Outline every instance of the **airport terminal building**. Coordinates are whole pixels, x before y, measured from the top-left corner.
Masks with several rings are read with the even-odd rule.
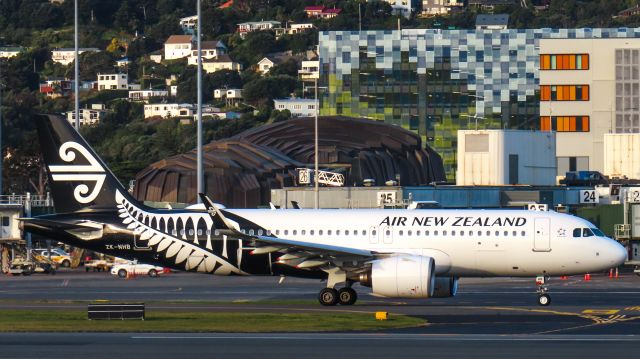
[[[593,170],[605,172],[605,134],[616,133],[634,134],[640,132],[640,28],[600,29],[575,29],[440,30],[436,29],[419,29],[372,31],[343,31],[321,32],[319,38],[321,85],[328,88],[321,93],[321,114],[370,118],[398,125],[417,133],[442,156],[448,180],[455,179],[457,130],[490,129],[524,129],[556,132],[556,163],[558,176],[570,170]]]

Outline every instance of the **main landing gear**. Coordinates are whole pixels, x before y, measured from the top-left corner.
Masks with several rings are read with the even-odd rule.
[[[318,299],[321,305],[328,306],[333,306],[337,304],[346,305],[353,305],[357,300],[357,292],[350,287],[344,287],[338,290],[331,288],[324,288],[319,292]]]
[[[347,279],[346,273],[338,268],[332,268],[325,271],[328,273],[327,283],[327,287],[322,289],[319,293],[318,298],[321,305],[326,306],[333,306],[338,304],[345,305],[353,305],[357,300],[357,294],[355,290],[351,288],[353,281]],[[345,283],[345,287],[336,290],[335,287],[340,283]]]
[[[550,295],[546,293],[548,292],[548,287],[546,284],[549,278],[546,276],[538,276],[537,278],[536,276],[536,281],[538,297],[538,304],[542,306],[546,306],[550,305],[551,301]]]

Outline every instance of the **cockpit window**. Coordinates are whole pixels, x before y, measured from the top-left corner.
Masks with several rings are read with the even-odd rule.
[[[600,230],[596,228],[591,228],[591,229],[596,236],[601,237],[606,237],[606,235]]]
[[[589,237],[594,235],[592,231],[590,230],[592,229],[587,228],[583,228],[582,233],[584,238],[585,237]]]
[[[575,228],[573,231],[573,237],[576,238],[581,237],[582,229],[580,228]]]

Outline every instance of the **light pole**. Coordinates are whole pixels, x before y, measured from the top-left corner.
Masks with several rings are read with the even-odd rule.
[[[314,208],[319,210],[319,186],[318,179],[319,175],[318,168],[318,141],[318,114],[319,110],[318,101],[318,79],[316,76],[314,79],[315,105],[314,128],[314,176],[314,191],[315,197]]]
[[[4,194],[3,193],[3,164],[4,158],[2,150],[2,129],[3,125],[2,110],[2,89],[3,85],[1,73],[1,66],[0,68],[0,195]]]
[[[75,128],[78,132],[80,125],[79,112],[79,80],[80,82],[79,73],[79,52],[78,29],[78,0],[74,0],[74,54],[75,58],[74,69],[74,75],[75,79],[74,84],[74,98]]]
[[[197,189],[198,193],[205,193],[204,184],[203,157],[203,137],[202,132],[203,128],[202,123],[202,68],[201,45],[201,1],[197,0]],[[200,196],[196,196],[199,204],[201,201]]]

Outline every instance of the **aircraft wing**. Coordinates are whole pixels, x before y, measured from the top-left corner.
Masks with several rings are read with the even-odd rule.
[[[278,259],[278,263],[293,266],[299,268],[334,267],[342,267],[346,261],[351,265],[360,266],[376,258],[376,252],[361,249],[287,239],[268,236],[247,234],[240,230],[238,223],[229,218],[222,209],[217,208],[215,204],[204,194],[200,194],[201,198],[213,220],[216,227],[223,233],[252,242],[255,247],[251,254],[261,254],[277,252],[285,254]]]

